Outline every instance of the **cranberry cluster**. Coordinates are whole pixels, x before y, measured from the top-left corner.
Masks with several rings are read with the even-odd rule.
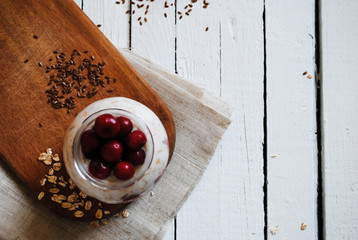
[[[139,130],[133,130],[133,124],[130,119],[123,117],[115,117],[110,114],[103,114],[96,118],[93,129],[85,131],[81,136],[80,142],[82,151],[86,158],[90,159],[89,172],[92,176],[98,179],[105,179],[110,176],[112,169],[116,177],[121,180],[129,180],[135,175],[135,165],[140,165],[144,163],[146,154],[142,147],[147,141],[145,134]]]

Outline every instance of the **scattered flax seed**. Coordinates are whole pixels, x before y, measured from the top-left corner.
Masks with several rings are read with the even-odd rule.
[[[75,212],[74,215],[75,217],[79,218],[83,217],[84,213],[85,212],[79,210]]]
[[[126,209],[122,211],[122,214],[123,218],[127,218],[129,215],[129,211],[128,213],[127,209]]]
[[[52,168],[50,168],[48,173],[49,175],[53,175],[54,173],[54,169]]]
[[[209,29],[209,27],[206,27],[205,31],[207,32]]]
[[[33,35],[34,40],[35,39],[38,39],[38,36],[37,35]]]
[[[43,186],[45,185],[47,179],[46,178],[42,178],[40,181],[40,185]]]
[[[57,193],[61,190],[57,188],[52,188],[48,190],[50,191],[48,192],[53,193]]]
[[[304,71],[302,75],[306,75],[307,73],[307,71],[305,71],[305,73]]]
[[[78,204],[82,207],[83,207],[85,203],[84,200],[81,200],[80,204]]]
[[[59,185],[65,188],[66,187],[66,183],[62,182],[58,182]]]
[[[101,222],[105,225],[108,224],[108,219],[104,218],[102,220],[101,218]]]
[[[310,75],[308,75],[307,78],[310,79],[313,77]]]
[[[120,1],[117,1],[114,3],[119,4],[120,4]]]
[[[307,227],[308,226],[304,224],[304,222],[301,223],[301,228],[300,228],[303,232]]]
[[[38,125],[41,129],[43,127],[42,123],[39,123]]]
[[[94,229],[95,227],[95,229],[99,227],[99,221],[91,221],[90,224]]]
[[[54,163],[53,166],[53,170],[58,171],[61,169],[62,164],[60,163]]]
[[[40,192],[38,196],[38,200],[40,200],[44,197],[45,193],[44,192]]]
[[[26,63],[30,60],[27,59],[23,62]]]
[[[102,25],[101,24],[97,24],[97,27],[101,27]]]
[[[61,205],[62,208],[66,208],[67,209],[72,207],[72,203],[66,202],[62,202]]]
[[[85,207],[85,210],[90,210],[92,206],[92,202],[90,201],[86,201],[85,205],[84,209]]]
[[[110,211],[106,210],[104,212],[105,215],[109,215],[110,213]]]
[[[44,66],[43,65],[42,62],[39,62],[38,65],[40,67]]]
[[[98,209],[96,212],[95,216],[97,219],[101,219],[103,215],[102,209]]]
[[[113,216],[117,217],[121,217],[122,216],[121,213],[118,213]]]

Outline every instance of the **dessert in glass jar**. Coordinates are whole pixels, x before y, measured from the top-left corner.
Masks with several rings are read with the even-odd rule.
[[[66,133],[63,152],[66,169],[72,179],[81,190],[88,195],[106,203],[115,204],[133,201],[151,189],[162,175],[168,163],[169,153],[169,147],[168,138],[164,127],[158,117],[149,108],[134,100],[122,97],[115,97],[97,101],[88,106],[77,115]]]

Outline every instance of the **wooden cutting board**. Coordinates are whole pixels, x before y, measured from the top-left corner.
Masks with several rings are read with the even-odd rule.
[[[13,0],[9,1],[0,1],[0,100],[0,155],[18,176],[37,196],[43,190],[45,194],[41,201],[57,213],[64,216],[73,217],[76,210],[72,211],[62,208],[58,202],[51,200],[52,195],[47,190],[55,187],[61,189],[58,194],[71,195],[73,191],[68,184],[64,187],[47,182],[42,187],[39,182],[48,172],[50,167],[37,160],[39,154],[47,148],[52,148],[53,153],[58,153],[62,163],[62,146],[66,130],[77,113],[92,102],[108,97],[119,96],[131,98],[137,100],[150,108],[158,115],[165,127],[169,138],[171,155],[173,153],[175,142],[175,129],[173,119],[166,105],[109,41],[72,0]],[[56,69],[47,70],[45,66],[51,66],[65,58],[67,62],[73,52],[75,61],[79,65],[86,57],[92,64],[105,63],[100,79],[104,81],[104,87],[98,86],[88,86],[87,92],[83,92],[84,98],[76,97],[76,89],[72,89],[72,93],[66,96],[74,96],[76,107],[69,111],[65,108],[55,109],[48,102],[46,90],[55,84],[48,85],[50,76],[56,74]],[[92,204],[91,211],[85,211],[85,215],[79,219],[88,220],[95,219],[95,213],[98,209],[109,210],[112,214],[117,212],[124,206],[100,204],[95,200],[86,197],[83,202],[90,200]],[[66,183],[68,176],[63,165],[59,172],[55,172],[56,176],[63,176]],[[90,98],[85,95],[92,88],[97,88],[97,94]],[[84,78],[83,83],[89,85],[89,80]],[[107,75],[111,84],[107,84]],[[118,79],[114,84],[113,78]]]

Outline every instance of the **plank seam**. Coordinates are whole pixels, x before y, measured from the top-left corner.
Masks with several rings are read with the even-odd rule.
[[[267,65],[266,44],[266,4],[265,0],[263,0],[263,36],[264,60],[263,62],[264,66],[264,70],[263,83],[264,87],[263,92],[264,106],[263,128],[264,133],[263,152],[263,157],[264,161],[263,165],[264,183],[264,187],[263,185],[264,191],[264,236],[265,240],[269,239],[268,238],[267,232],[268,226],[268,212],[267,208],[268,202],[268,196],[267,198],[268,192],[268,186],[267,180],[268,182],[267,170],[268,166],[267,159]]]
[[[321,106],[322,101],[321,99],[322,95],[320,85],[320,73],[321,53],[320,49],[321,45],[320,40],[321,42],[320,31],[320,0],[315,0],[315,58],[316,90],[316,112],[317,146],[317,222],[318,226],[317,237],[319,240],[323,240],[324,238],[323,230],[324,226],[323,195],[322,160],[322,153],[321,155],[322,147],[322,118],[321,113],[322,115]]]

